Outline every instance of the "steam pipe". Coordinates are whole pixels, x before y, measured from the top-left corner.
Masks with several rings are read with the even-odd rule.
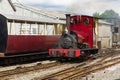
[[[66,14],[66,25],[68,32],[69,34],[70,32],[70,14]]]

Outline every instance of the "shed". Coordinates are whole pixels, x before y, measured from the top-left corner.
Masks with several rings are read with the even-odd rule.
[[[12,3],[12,0],[1,0],[0,3],[0,14],[1,14],[7,17],[8,23],[8,30],[9,32],[7,33],[12,35],[15,34],[15,35],[19,35],[20,32],[19,32],[14,28],[18,28],[21,29],[21,26],[26,32],[28,31],[27,28],[29,27],[33,27],[34,31],[39,31],[38,33],[42,35],[54,35],[59,34],[57,35],[61,34],[61,33],[65,28],[65,21],[61,20],[58,17],[60,16],[57,16],[57,12],[56,10],[56,15],[49,14],[53,12],[52,11],[50,12],[49,10],[40,8],[40,9],[30,6],[19,3]],[[54,28],[54,31],[51,30]],[[23,31],[24,30],[20,30],[18,31]],[[39,28],[39,30],[36,29]],[[12,31],[12,32],[10,31],[11,29]],[[55,12],[54,10],[53,13]]]
[[[99,20],[98,25],[98,38],[99,48],[112,48],[112,28],[113,24],[111,23],[109,23],[103,20]]]

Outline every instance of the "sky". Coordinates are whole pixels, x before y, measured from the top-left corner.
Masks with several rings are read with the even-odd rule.
[[[39,8],[40,7],[51,9],[59,10],[61,11],[65,11],[67,12],[80,14],[91,15],[96,12],[102,13],[103,12],[106,10],[110,10],[111,9],[113,10],[120,15],[120,0],[11,0],[14,2],[20,1],[19,2],[27,5],[34,6]]]

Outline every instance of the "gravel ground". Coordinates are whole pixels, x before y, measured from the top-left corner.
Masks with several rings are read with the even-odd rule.
[[[92,73],[86,77],[84,77],[81,79],[79,80],[120,80],[120,64],[117,64],[117,65],[107,68],[104,70],[94,73]]]
[[[34,78],[39,77],[39,78],[44,76],[47,75],[60,71],[73,66],[74,65],[76,64],[64,64],[66,65],[57,66],[47,69],[40,70],[28,72],[16,75],[6,78],[2,79],[3,80],[34,80]]]
[[[3,80],[33,80],[38,77],[45,77],[43,76],[47,75],[60,71],[70,67],[74,65],[77,65],[75,64],[67,64],[65,65],[57,66],[47,69],[40,70],[28,72],[12,76],[11,77],[2,79]],[[120,80],[120,64],[119,64],[117,65],[116,65],[112,67],[106,69],[95,73],[92,73],[86,77],[81,78],[83,79],[77,79],[80,80]],[[16,66],[19,67],[26,67],[35,65],[39,63],[44,64],[46,64],[50,62],[51,61],[42,61],[44,62],[39,62],[27,64],[12,66],[0,68],[0,71],[2,71],[16,68]],[[99,60],[97,60],[91,63],[92,64],[93,64],[97,61]],[[107,58],[110,59],[114,57],[109,57],[111,58]]]
[[[19,67],[27,67],[34,66],[38,64],[43,64],[52,63],[56,61],[51,61],[47,60],[45,61],[40,61],[32,63],[22,64],[18,65],[20,64],[16,65],[3,67],[0,67],[0,72],[3,71],[14,69],[18,68]]]
[[[118,65],[115,65],[111,67],[105,69],[101,71],[95,72],[97,73],[92,73],[86,77],[84,77],[81,79],[79,80],[120,80],[120,64],[116,64]],[[116,57],[116,58],[119,57],[120,57],[120,55],[117,56],[115,56],[104,59],[107,60],[112,59]]]
[[[40,70],[31,72],[23,73],[24,74],[15,75],[5,79],[1,79],[4,80],[34,80],[34,78],[38,77],[42,77],[46,75],[51,74],[55,72],[57,72],[61,70],[65,69],[74,65],[76,65],[74,64],[72,65],[65,65],[53,67],[49,69],[44,70]],[[80,80],[120,80],[120,64],[118,64],[114,66],[101,71],[94,73],[92,73],[86,77],[81,78],[83,79],[77,79]]]

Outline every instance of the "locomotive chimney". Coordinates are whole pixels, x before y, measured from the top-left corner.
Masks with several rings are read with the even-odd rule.
[[[70,32],[70,14],[66,14],[66,25],[68,32],[69,34]]]

